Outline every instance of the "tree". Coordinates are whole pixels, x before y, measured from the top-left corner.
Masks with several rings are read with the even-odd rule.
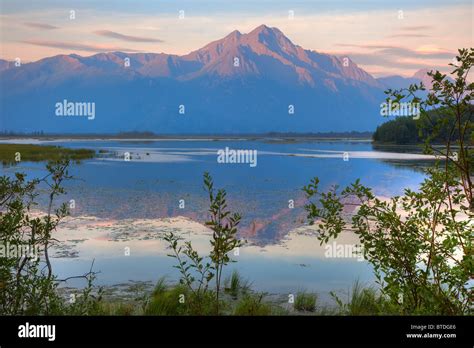
[[[463,190],[471,210],[474,209],[472,182],[472,175],[474,156],[472,146],[474,142],[474,125],[472,119],[474,109],[472,102],[474,95],[474,83],[467,80],[474,62],[474,48],[460,49],[459,54],[449,66],[453,67],[451,75],[456,76],[454,80],[448,78],[446,74],[431,71],[427,74],[432,78],[432,87],[426,99],[422,100],[416,96],[416,92],[426,90],[424,83],[410,85],[408,89],[392,90],[386,90],[387,101],[391,99],[395,102],[410,98],[412,103],[418,103],[420,107],[420,137],[425,141],[425,152],[431,154],[437,154],[443,162],[446,176],[450,167],[454,167],[454,174],[458,176]],[[442,150],[432,144],[435,139],[442,139],[446,147]]]
[[[404,195],[394,197],[387,201],[377,198],[370,188],[363,186],[359,180],[340,191],[337,186],[328,192],[319,192],[319,179],[315,178],[303,188],[309,200],[306,208],[310,224],[317,223],[320,243],[327,243],[330,239],[338,237],[342,230],[351,230],[358,235],[364,256],[372,266],[382,293],[389,301],[398,306],[402,314],[415,314],[419,313],[452,315],[472,313],[474,263],[473,259],[474,211],[472,192],[472,140],[471,101],[473,97],[474,84],[467,82],[466,78],[474,62],[474,49],[460,49],[452,74],[457,77],[453,82],[438,71],[429,73],[433,80],[433,86],[425,102],[416,97],[414,92],[425,89],[423,85],[411,85],[407,90],[387,91],[388,99],[394,98],[393,102],[400,102],[403,98],[412,97],[412,102],[421,104],[421,117],[425,118],[427,126],[421,132],[425,141],[425,152],[439,155],[439,160],[434,167],[427,170],[427,177],[416,192],[405,188]],[[430,141],[442,132],[446,125],[451,125],[443,149],[433,146]],[[438,121],[430,119],[430,112],[438,112]],[[342,213],[350,206],[353,211],[348,215]]]

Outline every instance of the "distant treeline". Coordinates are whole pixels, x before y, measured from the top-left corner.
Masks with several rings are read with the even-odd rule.
[[[350,138],[369,139],[372,137],[373,133],[369,131],[360,132],[358,131],[353,131],[349,132],[321,132],[311,133],[313,132],[305,133],[299,133],[289,132],[285,133],[279,132],[271,132],[263,134],[261,136],[276,137],[292,137],[299,138],[297,137],[320,138]]]
[[[0,136],[6,137],[23,136],[40,137],[45,136],[44,132],[42,131],[24,132],[3,131],[0,131]]]
[[[32,132],[28,133],[24,132],[16,132],[4,131],[0,133],[0,137],[13,138],[31,137],[38,138],[53,138],[64,137],[76,139],[93,138],[133,139],[172,138],[185,138],[189,137],[196,138],[240,138],[244,137],[253,138],[345,138],[368,139],[372,138],[372,132],[367,131],[363,132],[354,131],[348,132],[319,132],[315,133],[273,132],[254,134],[239,133],[227,134],[158,134],[147,131],[137,131],[123,132],[112,134],[73,134],[47,133],[40,131]]]
[[[426,115],[422,115],[417,121],[410,116],[402,117],[398,117],[379,126],[373,134],[373,141],[379,143],[389,143],[401,145],[408,144],[415,144],[423,142],[429,135],[432,143],[444,143],[449,136],[452,128],[453,130],[453,139],[458,139],[458,134],[453,126],[454,118],[446,115],[444,110],[439,109],[430,111]],[[466,134],[472,134],[473,130],[472,115],[474,111],[474,105],[465,116],[463,123],[470,117],[470,123],[466,130]]]
[[[376,131],[373,134],[373,141],[381,143],[408,144],[415,144],[421,142],[421,139],[418,130],[416,122],[412,117],[406,116],[404,117],[398,117],[383,124],[377,127]]]

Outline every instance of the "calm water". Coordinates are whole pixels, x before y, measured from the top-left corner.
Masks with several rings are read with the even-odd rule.
[[[142,238],[143,226],[135,234],[123,236],[134,221],[151,222],[159,218],[182,217],[201,223],[206,220],[207,199],[202,182],[203,173],[207,171],[213,176],[216,188],[226,188],[230,209],[242,213],[243,219],[240,228],[240,236],[249,240],[249,246],[242,248],[237,263],[231,265],[251,281],[256,289],[283,293],[306,289],[324,294],[331,290],[347,289],[356,279],[369,283],[373,281],[371,268],[365,261],[361,262],[354,258],[326,258],[316,238],[288,232],[297,229],[304,232],[306,199],[301,189],[315,176],[320,177],[322,189],[327,189],[334,185],[345,186],[360,177],[362,183],[373,188],[376,194],[386,196],[401,194],[406,187],[415,189],[425,176],[418,168],[430,162],[421,156],[408,154],[393,148],[387,152],[374,150],[369,142],[311,142],[219,141],[169,141],[145,142],[119,141],[59,141],[54,144],[76,148],[104,149],[115,153],[117,157],[92,159],[72,167],[70,173],[77,179],[68,182],[66,200],[75,199],[76,207],[72,211],[73,218],[94,217],[96,222],[108,221],[113,227],[88,227],[87,233],[79,229],[69,228],[75,238],[88,240],[73,245],[76,257],[55,257],[55,268],[60,276],[85,273],[95,258],[95,269],[100,270],[98,283],[111,284],[135,280],[155,280],[164,274],[172,280],[176,278],[176,272],[172,269],[173,259],[166,257],[163,243],[156,238],[166,227],[147,230],[148,238]],[[254,168],[247,164],[223,164],[217,162],[217,150],[226,148],[258,150],[257,164]],[[44,175],[43,163],[23,163],[15,168],[2,168],[7,174],[20,170],[32,176]],[[191,233],[188,237],[205,246],[207,237],[199,233],[197,237]],[[133,245],[130,256],[124,256],[123,247]],[[125,151],[131,154],[131,161],[123,161]],[[349,153],[348,161],[343,160],[343,152]],[[289,200],[294,201],[294,209],[289,208]],[[355,243],[350,235],[345,240]],[[184,208],[179,206],[180,200],[184,200]]]

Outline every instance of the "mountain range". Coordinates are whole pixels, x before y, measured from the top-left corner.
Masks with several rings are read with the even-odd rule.
[[[339,57],[306,49],[294,44],[278,29],[262,25],[246,34],[234,31],[225,37],[183,56],[160,53],[129,53],[119,52],[101,53],[86,57],[75,54],[54,56],[17,66],[12,62],[0,59],[0,131],[26,132],[41,131],[49,133],[113,133],[127,131],[150,131],[160,134],[213,134],[284,132],[370,131],[386,120],[380,116],[380,104],[385,100],[384,89],[399,88],[426,79],[426,71],[422,70],[410,78],[395,76],[376,79],[347,57]],[[95,103],[95,117],[59,117],[55,111],[57,102]]]

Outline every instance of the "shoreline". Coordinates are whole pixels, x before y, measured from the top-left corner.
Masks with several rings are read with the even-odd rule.
[[[340,141],[363,142],[373,142],[371,138],[345,137],[293,137],[295,136],[281,137],[255,136],[228,136],[202,137],[174,136],[143,138],[131,138],[109,137],[73,137],[69,136],[47,137],[0,137],[0,142],[8,143],[12,143],[16,142],[23,143],[31,142],[35,143],[52,142],[64,141],[68,142],[79,141],[112,141],[135,142],[146,142],[169,141],[254,141],[258,140],[263,141],[270,141],[277,142],[292,141],[296,142],[303,141]]]

